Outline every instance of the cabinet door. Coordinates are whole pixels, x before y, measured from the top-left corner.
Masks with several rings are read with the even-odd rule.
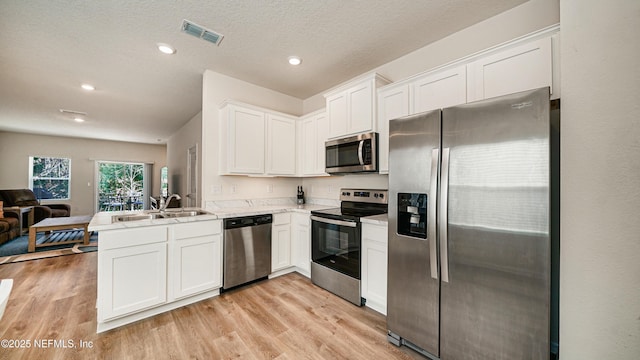
[[[466,93],[467,87],[466,66],[463,65],[455,68],[424,76],[415,80],[411,83],[412,101],[412,106],[411,113],[418,113],[432,110],[466,103],[467,99]]]
[[[244,108],[234,105],[229,105],[228,129],[229,133],[227,153],[228,158],[227,160],[230,173],[243,174],[263,174],[265,169],[265,160],[264,156],[265,142],[265,117],[264,113],[256,110]]]
[[[551,38],[545,38],[512,48],[480,59],[468,65],[470,80],[468,84],[468,93],[469,101],[479,100],[552,85],[552,65]]]
[[[295,175],[296,167],[296,123],[295,119],[288,118],[271,114],[267,114],[267,173],[273,175]],[[261,154],[253,153],[258,156]]]
[[[348,133],[347,120],[347,102],[346,93],[342,92],[326,98],[327,109],[327,116],[329,120],[329,137],[340,137]]]
[[[272,272],[278,271],[291,266],[291,234],[290,213],[282,213],[280,214],[274,214],[272,229]]]
[[[316,137],[316,122],[314,118],[310,118],[302,121],[301,124],[302,129],[301,133],[302,139],[302,172],[303,175],[313,175],[317,169],[317,165],[316,163],[318,159],[317,154],[318,149]]]
[[[328,132],[326,119],[326,115],[323,113],[304,120],[300,122],[301,130],[301,143],[302,159],[301,163],[302,169],[302,175],[325,175],[325,141],[327,140]]]
[[[221,271],[222,257],[222,237],[220,233],[214,234],[210,230],[199,234],[195,234],[191,237],[180,238],[176,238],[174,244],[172,251],[172,271],[173,297],[177,299],[210,290],[218,288],[222,286],[222,275]],[[208,222],[193,224],[197,226],[208,224]],[[191,226],[192,224],[180,224],[175,226]]]
[[[387,227],[369,224],[363,224],[362,229],[362,297],[366,299],[366,306],[386,315],[387,293]]]
[[[315,167],[314,175],[327,175],[325,169],[326,158],[325,149],[325,143],[329,137],[328,130],[327,117],[325,113],[317,115],[315,119],[316,127],[315,152],[316,156]]]
[[[167,242],[156,243],[99,251],[100,264],[99,295],[98,318],[100,322],[133,313],[166,303],[167,297]]]
[[[373,98],[373,85],[372,81],[367,81],[367,82],[351,88],[347,90],[347,108],[348,112],[347,119],[348,122],[347,133],[352,134],[369,131],[373,131],[373,107],[374,103]]]
[[[389,129],[389,120],[405,116],[409,114],[409,88],[407,84],[402,86],[395,87],[388,89],[380,89],[378,96],[378,118],[379,146],[379,173],[388,173]]]
[[[292,241],[292,261],[295,266],[297,271],[307,277],[310,277],[311,250],[310,241],[311,243],[310,232],[310,217],[306,214],[293,214],[292,225],[292,230],[293,234]]]

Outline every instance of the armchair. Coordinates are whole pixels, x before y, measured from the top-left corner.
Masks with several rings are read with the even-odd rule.
[[[33,191],[29,189],[14,189],[10,190],[0,190],[0,200],[4,201],[4,207],[21,206],[34,206],[34,222],[36,223],[46,218],[55,217],[69,217],[71,208],[69,204],[54,204],[40,205]]]

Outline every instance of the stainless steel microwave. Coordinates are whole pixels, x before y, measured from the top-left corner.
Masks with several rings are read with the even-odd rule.
[[[338,139],[325,142],[326,167],[325,171],[330,174],[341,174],[367,172],[378,172],[378,133],[371,132]]]

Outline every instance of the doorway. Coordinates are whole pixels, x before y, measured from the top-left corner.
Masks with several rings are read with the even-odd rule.
[[[139,163],[134,163],[103,161],[96,162],[97,184],[96,199],[97,211],[112,211],[135,210],[141,210],[149,208],[150,181],[148,181],[151,174],[150,169],[152,165]]]
[[[198,145],[196,144],[188,149],[187,160],[187,195],[186,195],[188,207],[198,207]]]

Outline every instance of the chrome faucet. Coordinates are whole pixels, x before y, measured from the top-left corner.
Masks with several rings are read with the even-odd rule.
[[[172,194],[165,200],[161,195],[160,199],[160,203],[159,210],[161,211],[165,211],[168,206],[169,205],[171,200],[175,198],[177,200],[181,200],[181,197],[177,194]]]

